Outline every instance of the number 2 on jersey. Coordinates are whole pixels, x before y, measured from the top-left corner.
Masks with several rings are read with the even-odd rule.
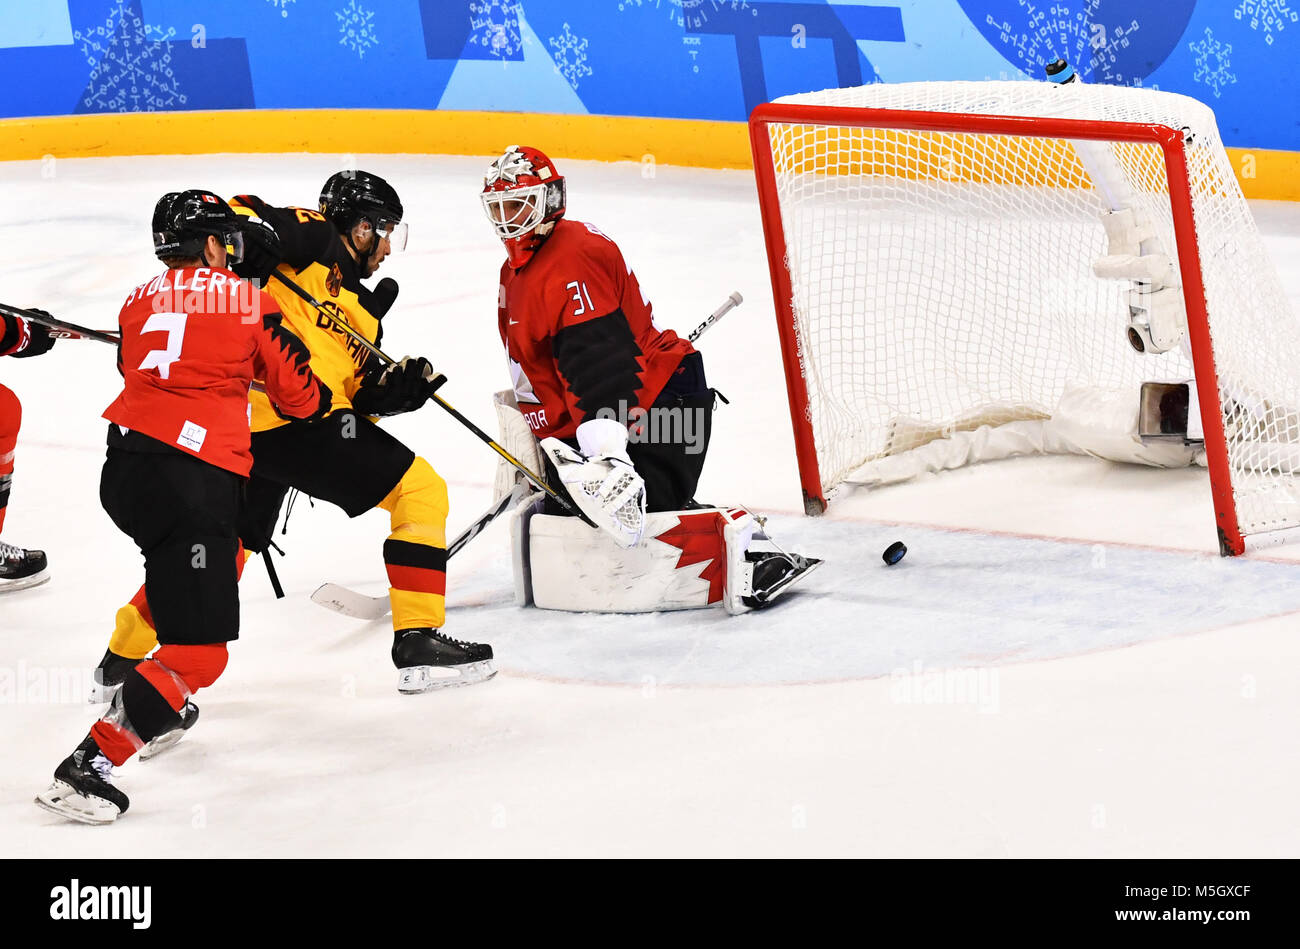
[[[589,293],[584,283],[574,282],[566,283],[566,289],[574,289],[574,294],[572,300],[578,304],[572,315],[577,316],[584,314],[590,310],[594,309]],[[583,299],[584,295],[586,297],[585,306]]]
[[[148,352],[138,368],[140,370],[157,369],[162,379],[168,379],[171,365],[180,359],[186,327],[187,314],[181,313],[160,312],[152,314],[141,329],[140,335],[156,332],[167,332],[167,337],[164,349],[156,349]]]

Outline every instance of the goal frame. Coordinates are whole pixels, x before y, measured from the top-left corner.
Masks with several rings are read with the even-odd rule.
[[[1061,139],[1155,144],[1163,154],[1196,383],[1201,396],[1200,407],[1220,551],[1224,556],[1241,555],[1246,549],[1235,506],[1202,271],[1183,132],[1160,124],[1075,119],[774,103],[756,106],[749,119],[749,132],[805,511],[808,515],[820,515],[826,509],[815,445],[809,398],[802,368],[784,226],[781,215],[769,125],[784,124]]]

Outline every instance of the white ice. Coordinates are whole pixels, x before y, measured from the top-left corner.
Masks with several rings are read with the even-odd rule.
[[[1300,715],[1300,550],[1220,560],[1205,471],[1155,471],[1072,457],[1005,461],[837,499],[824,519],[803,518],[755,191],[750,173],[708,171],[566,161],[571,217],[596,223],[619,242],[664,325],[687,332],[736,288],[747,300],[702,340],[710,379],[732,402],[719,410],[701,497],[771,512],[770,530],[784,545],[828,559],[803,588],[767,614],[600,617],[516,609],[511,598],[505,529],[498,523],[451,562],[448,634],[494,644],[502,674],[488,684],[412,698],[396,694],[388,622],[360,623],[321,610],[306,598],[324,579],[382,593],[385,514],[351,520],[328,506],[298,503],[277,564],[289,596],[276,602],[256,560],[242,584],[243,628],[226,675],[198,697],[203,720],[172,752],[118,772],[133,808],[109,829],[63,824],[30,802],[99,711],[83,702],[84,680],[105,649],[115,610],[142,580],[140,557],[97,504],[104,424],[98,416],[119,389],[109,347],[70,340],[39,360],[0,360],[0,378],[22,396],[25,413],[5,541],[48,551],[54,580],[0,600],[0,856],[467,856],[471,855],[1300,856],[1294,726]],[[70,321],[110,328],[125,292],[157,269],[149,244],[149,211],[162,191],[194,186],[308,206],[339,161],[330,155],[63,160],[0,165],[7,215],[0,229],[0,301],[41,306]],[[510,381],[495,328],[496,276],[502,254],[476,199],[486,158],[362,156],[359,163],[396,183],[408,208],[412,245],[384,267],[403,287],[384,339],[390,354],[425,353],[451,377],[443,395],[486,428],[494,425],[489,395]],[[454,532],[488,503],[494,455],[433,406],[389,425],[449,480]],[[1300,311],[1300,206],[1253,205],[1294,304]],[[886,569],[879,554],[895,538],[911,548],[900,566]]]

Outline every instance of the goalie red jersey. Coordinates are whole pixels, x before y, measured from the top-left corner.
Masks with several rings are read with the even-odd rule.
[[[311,372],[306,346],[279,324],[280,314],[272,298],[224,268],[199,267],[169,270],[132,290],[120,312],[119,368],[124,377],[124,390],[103,414],[108,420],[193,455],[217,467],[246,476],[251,468],[248,392],[253,379],[263,380],[268,395],[285,417],[304,419],[322,415],[330,406],[331,393]]]
[[[517,403],[536,437],[572,437],[579,424],[603,411],[623,421],[652,405],[684,356],[695,351],[687,340],[654,325],[652,308],[616,244],[591,224],[559,219],[548,237],[518,270],[508,261],[502,266],[499,296],[499,329],[509,360]]]

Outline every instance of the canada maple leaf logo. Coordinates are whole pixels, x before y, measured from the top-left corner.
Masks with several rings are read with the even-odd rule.
[[[499,180],[504,180],[514,184],[521,175],[530,175],[535,173],[532,163],[524,154],[517,150],[517,146],[510,146],[505,153],[491,164],[486,179],[486,184],[490,185]]]
[[[694,514],[679,515],[677,525],[657,535],[655,539],[682,551],[676,565],[678,569],[701,563],[706,564],[697,576],[710,584],[708,603],[712,604],[722,599],[727,575],[727,563],[724,530],[728,521],[720,511],[707,511]],[[735,510],[727,513],[733,518],[744,512]]]

